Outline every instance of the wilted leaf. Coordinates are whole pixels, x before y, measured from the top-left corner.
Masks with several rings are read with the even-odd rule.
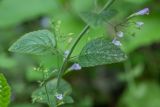
[[[50,32],[47,30],[41,30],[32,32],[26,34],[14,43],[9,49],[9,51],[13,52],[22,53],[31,54],[40,55],[52,53],[55,51],[55,47],[56,43],[54,37],[54,35]]]
[[[115,45],[110,41],[103,38],[98,38],[100,39],[96,39],[88,43],[82,50],[79,57],[79,64],[83,67],[87,67],[99,65],[115,63],[120,62],[126,60],[127,57],[126,54],[120,49],[121,48]]]
[[[11,93],[10,88],[8,84],[6,79],[5,79],[4,75],[0,73],[0,107],[8,107],[9,101],[10,103],[10,99]]]

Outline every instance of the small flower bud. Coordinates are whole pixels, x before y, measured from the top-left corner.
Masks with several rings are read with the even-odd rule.
[[[68,36],[70,36],[74,35],[74,33],[69,33]]]
[[[117,37],[118,37],[122,38],[124,35],[125,34],[121,31],[117,32]]]
[[[37,68],[35,67],[32,69],[35,71],[37,71]]]
[[[113,44],[117,46],[121,46],[122,45],[120,41],[118,41],[115,37],[112,42]]]
[[[134,17],[134,16],[145,15],[149,15],[149,8],[145,8],[135,13],[131,14],[128,18],[128,19]]]
[[[149,8],[145,8],[135,13],[135,15],[148,15],[149,13]]]

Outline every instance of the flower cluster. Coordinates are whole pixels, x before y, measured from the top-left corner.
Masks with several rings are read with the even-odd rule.
[[[124,23],[119,24],[119,25],[123,24],[122,25],[129,21],[130,19],[136,16],[147,15],[149,14],[149,8],[145,8],[137,12],[132,14],[128,17],[127,18],[126,22],[125,20]],[[113,44],[117,46],[121,46],[123,44],[118,40],[124,36],[124,33],[122,31],[118,31],[118,33],[116,30],[116,35],[112,41]],[[139,29],[144,25],[144,22],[138,21],[139,22],[135,22],[136,27]],[[117,26],[116,25],[116,27],[117,27]]]

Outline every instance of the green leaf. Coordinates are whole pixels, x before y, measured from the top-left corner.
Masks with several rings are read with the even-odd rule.
[[[113,17],[116,15],[117,11],[113,10],[106,10],[101,13],[100,14],[91,12],[83,12],[81,15],[83,20],[92,27],[94,28],[95,27],[101,25],[106,22],[107,22]]]
[[[50,81],[46,84],[46,87],[45,89],[45,86],[43,86],[40,88],[33,92],[32,97],[33,101],[36,102],[43,103],[47,103],[48,105],[52,105],[52,107],[56,107],[56,105],[61,105],[67,103],[71,103],[73,102],[72,98],[68,95],[70,95],[72,91],[71,87],[66,81],[62,80],[61,79],[60,85],[58,91],[58,93],[56,89],[57,79],[55,79]],[[61,100],[59,100],[55,97],[57,93],[61,94],[63,95],[63,99]],[[44,90],[47,89],[48,95],[47,97],[46,90]],[[49,100],[48,97],[48,96],[49,96]],[[50,104],[51,103],[53,104]]]
[[[123,61],[127,59],[127,57],[125,53],[120,49],[121,48],[115,45],[110,41],[103,38],[99,38],[94,40],[93,40],[90,42],[83,48],[81,52],[78,60],[80,65],[83,67],[87,67],[99,65],[115,63]]]
[[[8,105],[10,102],[11,91],[9,86],[7,82],[7,81],[2,73],[0,73],[0,107],[8,107]]]
[[[31,54],[40,55],[52,53],[55,51],[55,47],[56,43],[54,37],[54,36],[50,31],[46,30],[41,30],[32,32],[26,34],[14,43],[9,49],[9,51],[13,52],[22,53]]]
[[[64,102],[67,103],[73,103],[74,101],[72,97],[71,96],[68,96],[64,97]]]

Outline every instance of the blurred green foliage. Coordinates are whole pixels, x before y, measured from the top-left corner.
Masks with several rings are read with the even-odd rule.
[[[125,29],[126,33],[127,39],[123,40],[123,48],[128,53],[129,59],[128,58],[130,64],[113,64],[104,66],[82,69],[81,71],[69,73],[65,78],[71,83],[74,91],[72,95],[76,103],[64,107],[160,107],[160,91],[159,87],[160,81],[160,32],[159,27],[160,29],[160,4],[159,0],[117,0],[112,7],[114,9],[118,11],[118,12],[111,22],[114,24],[134,12],[146,7],[150,7],[150,15],[136,18],[135,21],[144,21],[144,26],[139,30],[131,28]],[[44,64],[45,67],[51,67],[54,65],[59,66],[60,62],[57,65],[57,56],[51,56],[39,57],[35,56],[29,57],[26,55],[21,55],[13,53],[9,53],[8,50],[9,46],[23,34],[39,29],[47,29],[52,30],[51,23],[54,21],[61,37],[58,45],[64,50],[68,49],[70,47],[68,42],[71,37],[74,40],[85,24],[81,18],[81,12],[94,12],[100,9],[107,0],[35,0],[1,0],[0,3],[0,70],[6,77],[12,89],[12,99],[9,107],[45,107],[47,105],[31,104],[31,94],[37,87],[37,81],[42,78],[41,74],[34,71],[34,67],[40,67],[39,63]],[[79,53],[84,45],[90,40],[94,39],[94,38],[99,36],[113,37],[111,27],[103,25],[105,29],[99,26],[95,29],[91,29],[80,42],[74,52],[73,57]],[[136,36],[129,36],[134,32]]]

